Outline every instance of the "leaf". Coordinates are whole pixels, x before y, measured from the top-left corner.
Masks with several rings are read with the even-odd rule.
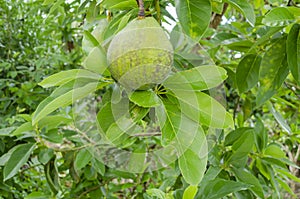
[[[49,161],[45,166],[44,164],[44,171],[47,182],[51,190],[54,194],[57,194],[61,188],[60,185],[60,183],[58,173],[57,163],[55,157],[53,159]]]
[[[101,78],[100,77],[99,75],[94,73],[87,70],[79,69],[71,69],[73,70],[62,71],[46,78],[41,82],[38,84],[44,88],[47,88],[55,86],[59,86],[77,78],[84,78],[91,79],[97,81]]]
[[[199,40],[203,35],[208,27],[210,22],[210,18],[212,10],[210,1],[208,0],[175,0],[175,5],[178,18],[181,25],[185,33],[194,39]]]
[[[180,170],[184,178],[184,179],[188,184],[197,186],[202,180],[203,177],[206,170],[207,160],[208,156],[207,149],[207,144],[205,135],[203,130],[202,130],[199,125],[199,129],[197,133],[193,139],[192,143],[183,154],[179,157],[178,161]]]
[[[108,65],[107,62],[106,54],[103,48],[99,45],[98,46],[93,48],[89,53],[89,54],[85,59],[83,63],[83,65],[85,68],[98,74],[104,74],[105,72],[108,73],[107,70]]]
[[[45,193],[41,192],[32,192],[23,199],[47,199],[51,198],[51,195],[46,195]]]
[[[281,147],[276,144],[273,143],[272,145],[272,143],[268,145],[264,151],[264,155],[265,155],[276,158],[286,158],[286,155],[284,151],[282,151]]]
[[[291,29],[287,38],[287,44],[286,48],[287,52],[287,57],[288,65],[294,78],[299,85],[300,85],[300,24],[294,24]]]
[[[247,189],[250,186],[244,183],[227,180],[217,178],[213,180],[208,182],[206,187],[205,187],[200,190],[204,191],[201,193],[200,191],[201,196],[200,199],[219,199],[224,197],[231,193],[237,192],[238,191]]]
[[[15,148],[7,162],[4,167],[3,172],[4,181],[5,181],[11,178],[18,173],[19,169],[27,162],[31,154],[35,147],[35,144],[21,144],[14,147]]]
[[[210,127],[219,128],[225,128],[233,126],[233,122],[232,118],[229,113],[227,113],[224,107],[217,101],[208,95],[204,93],[200,92],[194,92],[179,90],[175,90],[174,93],[177,99],[180,101],[181,111],[191,119],[197,122],[199,122],[203,125]]]
[[[154,198],[162,199],[166,199],[165,194],[164,192],[158,189],[152,188],[153,189],[148,189],[147,188],[146,193],[153,198],[156,197]]]
[[[48,5],[53,4],[54,1],[57,1],[55,0],[44,0],[42,5]]]
[[[225,161],[228,163],[226,164],[231,164],[238,168],[243,167],[244,167],[248,158],[248,155],[251,151],[253,147],[254,143],[254,132],[252,129],[246,128],[241,128],[243,129],[236,130],[231,132],[231,136],[240,132],[240,135],[236,138],[231,147],[232,151],[232,153]],[[228,139],[230,138],[227,138],[230,134],[225,138]]]
[[[67,83],[63,85],[58,88],[48,97],[39,104],[37,108],[33,114],[32,123],[34,125],[43,118],[60,107],[63,107],[71,104],[71,103],[88,95],[94,91],[109,84],[110,83],[103,82],[105,83],[92,82],[82,86],[81,85],[77,86],[76,84],[71,82],[70,84]]]
[[[14,129],[16,130],[12,132],[11,136],[18,136],[28,132],[32,132],[34,131],[34,127],[33,127],[31,122],[27,122],[25,123],[24,123],[21,125],[16,129]]]
[[[166,87],[172,90],[186,90],[186,91],[190,90],[192,91],[197,90],[201,91],[203,90],[207,90],[211,88],[213,88],[219,85],[227,78],[226,71],[226,70],[220,67],[211,65],[206,65],[202,66],[196,67],[192,69],[179,72],[176,73],[167,78],[162,84]]]
[[[285,78],[288,74],[288,67],[286,61],[286,37],[283,37],[274,42],[272,46],[267,50],[262,59],[260,70],[260,87],[257,94],[256,100],[257,106],[259,106],[269,99],[276,93],[276,89],[278,89],[281,85],[285,79]]]
[[[185,189],[183,196],[183,199],[193,199],[195,196],[198,190],[198,187],[196,186],[191,185],[189,186]]]
[[[157,95],[151,90],[146,90],[148,91],[136,91],[132,93],[129,97],[130,101],[131,101],[138,105],[139,106],[147,108],[148,107],[153,107],[161,105],[161,103],[162,103]]]
[[[11,132],[12,132],[17,128],[15,127],[6,127],[8,128],[4,128],[0,129],[0,136],[10,136]]]
[[[292,131],[290,127],[286,122],[280,113],[276,111],[271,102],[267,102],[268,109],[269,109],[272,114],[275,118],[278,123],[279,123],[283,130],[290,134],[291,136],[292,132]]]
[[[82,149],[77,153],[74,163],[75,170],[79,171],[79,170],[83,168],[89,163],[92,158],[92,155],[87,148],[83,148],[85,149]]]
[[[242,168],[239,169],[233,168],[233,171],[235,175],[241,182],[251,185],[251,187],[249,188],[256,196],[260,198],[264,198],[264,193],[261,185],[259,181],[254,175],[249,172],[246,171]]]
[[[295,21],[295,19],[292,13],[287,9],[283,7],[276,7],[278,8],[271,9],[265,16],[262,21],[262,23],[268,26],[275,27],[281,26],[285,26]]]
[[[135,0],[121,0],[123,1],[117,0],[104,0],[102,4],[104,8],[111,10],[124,10],[134,8],[138,7],[137,6],[137,4]]]
[[[246,18],[250,24],[250,25],[254,27],[255,25],[256,18],[255,15],[254,10],[251,4],[249,3],[245,0],[225,0],[225,2],[229,3],[231,5],[241,12]]]
[[[259,70],[260,64],[262,59],[261,56],[254,54],[249,54],[245,56],[244,56],[237,66],[236,75],[236,80],[239,91],[241,93],[245,92],[249,90],[256,85],[259,79]]]

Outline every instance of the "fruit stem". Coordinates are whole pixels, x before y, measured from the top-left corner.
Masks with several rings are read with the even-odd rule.
[[[138,0],[139,4],[139,9],[138,18],[140,19],[144,19],[145,17],[145,13],[144,4],[143,0]]]

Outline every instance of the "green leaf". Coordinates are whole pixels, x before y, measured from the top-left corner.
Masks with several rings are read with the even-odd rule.
[[[293,76],[298,84],[300,85],[300,24],[294,24],[291,29],[287,38],[287,44],[286,48],[287,52],[287,57],[288,65],[290,69]]]
[[[206,187],[202,188],[202,192],[200,192],[201,196],[200,199],[219,199],[224,197],[231,193],[246,189],[250,186],[246,184],[239,182],[227,180],[217,178],[213,180],[208,182]]]
[[[130,101],[131,101],[138,105],[138,106],[145,107],[153,107],[161,105],[161,103],[162,103],[157,95],[151,90],[146,90],[148,91],[136,91],[132,93],[129,97]]]
[[[199,122],[203,125],[210,127],[219,128],[225,128],[233,126],[233,122],[232,118],[229,113],[227,113],[225,108],[217,101],[208,95],[204,93],[200,92],[193,92],[181,90],[174,90],[174,93],[177,99],[180,101],[181,111],[191,119],[197,122]]]
[[[53,158],[45,165],[44,166],[44,171],[47,182],[51,190],[56,195],[61,188],[58,173],[57,163],[55,158]]]
[[[272,145],[272,143],[268,145],[264,151],[264,155],[265,155],[276,158],[286,158],[286,154],[285,153],[281,148],[280,146],[274,143]]]
[[[135,0],[121,0],[123,1],[117,0],[104,0],[102,4],[104,8],[111,10],[124,10],[134,8],[138,7],[137,6],[137,4]]]
[[[98,157],[93,157],[95,158],[91,158],[93,159],[91,160],[93,168],[100,174],[103,176],[105,173],[105,166],[101,161],[96,158]]]
[[[203,177],[206,170],[207,160],[207,144],[205,134],[203,130],[202,130],[199,125],[199,129],[197,133],[193,139],[192,143],[182,155],[178,158],[179,167],[184,178],[184,179],[188,184],[197,186],[201,181]]]
[[[290,127],[286,122],[280,113],[276,111],[271,102],[267,102],[266,105],[267,103],[268,108],[272,114],[275,118],[278,123],[279,123],[283,130],[290,134],[291,136],[292,132],[292,131]]]
[[[226,71],[226,70],[220,67],[211,65],[206,65],[202,66],[196,67],[192,69],[179,72],[176,73],[167,78],[163,83],[164,86],[172,90],[190,90],[192,91],[197,90],[201,91],[203,90],[207,90],[211,88],[213,88],[219,85],[227,78]]]
[[[300,183],[300,178],[297,177],[291,173],[289,171],[277,168],[275,168],[275,171],[279,173],[283,176],[285,176],[296,182]]]
[[[73,70],[62,71],[46,78],[41,82],[38,84],[44,88],[52,87],[55,86],[59,86],[77,78],[84,78],[91,79],[95,81],[97,81],[101,78],[100,77],[99,75],[94,73],[87,70],[79,69],[71,69]]]
[[[151,189],[147,189],[146,193],[153,198],[156,197],[154,198],[162,199],[166,199],[165,194],[164,192],[158,189],[153,188]]]
[[[3,172],[4,181],[5,181],[11,178],[18,173],[19,169],[27,162],[31,154],[35,147],[35,144],[21,144],[14,147],[15,149],[12,153],[10,157],[4,167]]]
[[[198,187],[196,186],[191,185],[189,186],[185,189],[183,196],[183,199],[193,199],[195,196],[198,190]]]
[[[55,3],[53,2],[57,0],[55,0],[44,0],[42,5],[49,5]]]
[[[15,127],[6,127],[8,128],[4,128],[0,129],[0,136],[10,136],[11,132],[12,132],[17,128]]]
[[[268,26],[274,27],[281,26],[285,26],[295,21],[295,19],[292,13],[287,9],[283,7],[278,7],[269,11],[265,16],[262,21],[262,23]]]
[[[194,39],[200,39],[203,35],[208,27],[210,22],[211,13],[212,11],[211,4],[209,0],[175,0],[175,3],[177,15],[180,23],[185,33],[187,34]]]
[[[33,192],[31,193],[24,198],[25,199],[46,199],[51,198],[51,195],[47,195],[43,192]]]
[[[79,170],[83,168],[89,163],[92,158],[92,155],[87,148],[83,148],[85,149],[82,149],[77,153],[74,163],[75,170],[79,171]]]
[[[54,156],[54,150],[49,148],[45,148],[41,150],[40,151],[38,155],[38,158],[39,162],[43,163],[41,164],[45,164],[48,163]]]
[[[247,54],[239,63],[236,72],[236,80],[239,91],[241,93],[245,92],[249,90],[256,85],[259,79],[259,70],[260,64],[262,59],[261,56],[254,54]]]
[[[256,196],[260,198],[264,198],[264,193],[261,185],[259,181],[254,175],[249,172],[246,171],[242,168],[238,169],[234,168],[232,169],[235,175],[241,182],[251,185],[251,187],[249,188]]]
[[[276,93],[276,89],[278,89],[281,85],[285,79],[288,74],[288,69],[286,57],[286,37],[283,37],[274,42],[272,46],[268,49],[267,50],[262,59],[260,70],[260,87],[258,91],[256,100],[257,106],[259,106],[269,99]]]
[[[250,25],[254,27],[255,25],[256,18],[255,15],[254,10],[251,4],[249,3],[245,0],[225,0],[225,2],[229,3],[231,5],[241,12],[246,18],[250,24]]]
[[[34,131],[34,127],[33,127],[31,122],[28,122],[24,123],[21,125],[16,129],[15,128],[15,132],[14,130],[11,135],[13,136],[17,136],[21,135],[25,133]]]
[[[252,129],[246,128],[242,128],[242,129],[231,132],[231,135],[238,134],[236,133],[240,132],[240,135],[236,138],[231,147],[232,151],[232,153],[225,161],[229,164],[231,164],[238,168],[243,167],[244,167],[248,158],[248,155],[251,151],[253,147],[254,143],[254,132]],[[227,138],[229,135],[226,137]]]
[[[100,45],[96,47],[95,47],[90,51],[88,56],[85,59],[83,63],[83,65],[85,68],[98,74],[104,74],[105,72],[108,73],[107,70],[108,64],[107,66],[107,61],[106,54],[102,47]]]
[[[34,125],[43,118],[60,107],[63,107],[69,105],[73,102],[82,98],[88,95],[98,89],[109,84],[110,83],[104,83],[92,82],[82,86],[81,85],[77,86],[76,84],[71,82],[70,84],[68,83],[65,84],[56,89],[53,93],[39,104],[33,115],[32,122],[33,126]],[[77,84],[82,83],[81,81]]]

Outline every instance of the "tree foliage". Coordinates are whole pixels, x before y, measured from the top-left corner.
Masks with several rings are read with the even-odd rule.
[[[0,46],[1,94],[0,164],[1,168],[0,198],[206,198],[299,198],[299,191],[300,119],[299,114],[300,78],[300,12],[300,1],[223,0],[144,0],[145,15],[156,19],[163,27],[174,49],[173,70],[163,82],[152,89],[141,91],[129,91],[116,83],[109,73],[106,52],[112,38],[138,16],[140,1],[130,0],[87,0],[81,1],[47,0],[17,1],[0,2]]]

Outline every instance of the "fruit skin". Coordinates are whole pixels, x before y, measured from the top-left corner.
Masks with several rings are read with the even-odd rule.
[[[108,48],[107,57],[109,66],[108,68],[111,73],[112,77],[127,89],[134,89],[143,90],[148,89],[155,85],[161,83],[166,78],[170,71],[173,63],[173,48],[166,34],[154,18],[150,17],[143,19],[136,19],[132,21],[121,31],[113,38]]]

